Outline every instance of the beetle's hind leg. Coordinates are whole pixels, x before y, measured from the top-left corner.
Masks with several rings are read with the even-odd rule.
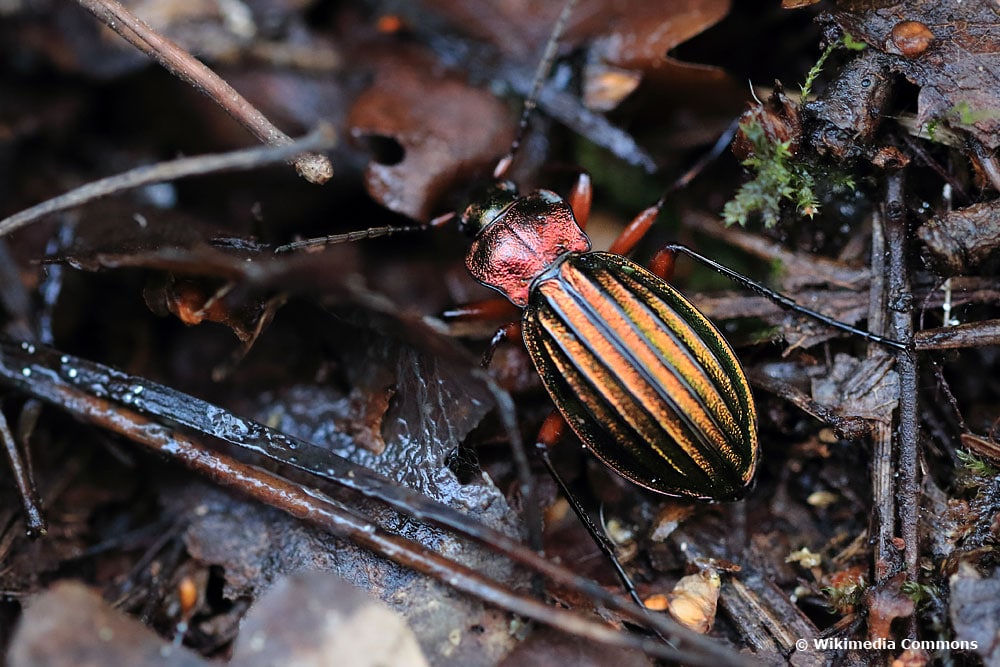
[[[585,172],[581,172],[578,176],[574,188],[567,198],[567,200],[573,213],[575,220],[582,230],[585,230],[588,222],[592,204],[593,193],[592,182],[589,174]]]
[[[614,545],[603,530],[599,528],[559,474],[552,462],[548,451],[566,434],[567,425],[563,417],[554,410],[544,421],[536,439],[536,449],[546,468],[575,513],[603,554],[608,558],[627,593],[639,606],[645,607],[634,584],[617,557]],[[483,358],[483,368],[488,367],[497,348],[506,341],[520,339],[522,335],[521,322],[512,322],[499,328],[492,338]],[[542,530],[539,519],[538,525],[528,527],[529,541],[531,547],[540,553],[543,551]],[[524,494],[526,502],[538,499],[533,488]]]
[[[603,530],[599,528],[569,488],[552,463],[549,451],[565,434],[568,426],[564,418],[557,412],[553,411],[544,421],[536,439],[536,449],[551,476],[577,516],[599,548],[612,564],[623,586],[628,594],[640,607],[645,608],[645,604],[641,599],[631,578],[617,558],[615,546]]]
[[[672,269],[675,253],[681,253],[721,274],[736,283],[768,299],[784,309],[799,313],[835,329],[858,336],[875,343],[900,351],[907,352],[908,348],[904,343],[860,329],[803,306],[792,299],[772,290],[757,282],[681,244],[668,244],[659,251],[652,261],[653,271],[656,272],[658,264]]]
[[[627,255],[631,253],[648,232],[656,220],[664,206],[669,195],[675,191],[685,187],[722,153],[732,140],[738,125],[735,120],[720,136],[711,149],[699,158],[697,162],[688,169],[670,185],[657,202],[640,212],[625,228],[609,248],[611,254]]]

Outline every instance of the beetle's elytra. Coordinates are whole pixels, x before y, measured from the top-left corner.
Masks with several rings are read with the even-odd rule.
[[[487,200],[490,204],[469,207],[461,222],[477,234],[466,263],[473,276],[523,308],[522,329],[524,341],[534,364],[559,411],[584,444],[607,465],[632,482],[665,495],[722,501],[741,498],[752,480],[759,456],[755,408],[745,374],[731,347],[712,323],[665,281],[621,255],[590,251],[590,241],[574,218],[570,205],[553,192],[541,190],[519,198],[512,183],[501,181]]]

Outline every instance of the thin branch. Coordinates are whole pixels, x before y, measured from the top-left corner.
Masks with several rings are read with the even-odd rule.
[[[923,330],[916,333],[914,342],[916,350],[951,349],[1000,346],[1000,320],[994,319],[976,322],[972,322],[951,326]]]
[[[914,584],[918,578],[919,543],[918,539],[919,489],[917,374],[916,356],[911,350],[897,354],[896,367],[900,381],[899,421],[895,448],[897,471],[897,506],[900,535],[903,541],[906,580]],[[893,172],[888,177],[885,211],[886,238],[889,257],[888,286],[891,336],[912,346],[914,336],[912,310],[913,303],[906,257],[909,238],[908,234],[902,172]],[[915,618],[911,617],[909,632],[915,638],[916,630]]]
[[[257,147],[219,154],[190,157],[144,166],[90,183],[43,202],[6,218],[0,221],[0,238],[45,216],[73,208],[102,197],[151,184],[175,180],[186,177],[226,171],[244,171],[287,160],[311,150],[327,150],[335,144],[335,137],[330,126],[321,126],[303,138],[284,145]]]
[[[809,395],[790,384],[769,376],[757,369],[749,368],[746,372],[751,383],[790,402],[803,411],[832,427],[836,436],[841,439],[850,440],[856,440],[869,436],[873,427],[869,421],[861,417],[839,414],[835,409],[816,401]]]
[[[40,536],[46,533],[47,527],[43,512],[30,467],[24,464],[13,435],[10,430],[5,416],[0,411],[0,439],[10,467],[22,503],[27,533],[32,536]]]
[[[154,420],[162,419],[299,469],[385,503],[416,520],[423,520],[448,528],[485,545],[565,587],[671,639],[677,647],[687,650],[682,661],[694,664],[749,664],[754,661],[738,656],[715,641],[692,632],[663,615],[649,614],[619,595],[611,594],[599,585],[545,559],[518,542],[412,490],[308,443],[226,412],[226,419],[216,418],[225,411],[196,398],[119,371],[38,346],[30,350],[0,338],[0,383],[53,404],[78,418],[121,433],[140,443],[151,445],[146,439],[168,440],[159,446],[165,454],[189,463],[182,449],[194,442],[191,456],[221,458],[212,452],[201,454],[201,436],[192,436],[168,428]],[[561,622],[539,617],[537,609],[506,606],[511,600],[485,595],[463,576],[438,575],[445,583],[510,610],[565,629]],[[399,558],[410,558],[409,551],[425,549],[420,545],[378,543],[377,554],[422,571],[419,558],[413,564]],[[257,498],[260,473],[245,484],[234,471],[216,479],[212,472],[199,466],[195,468],[220,482]],[[668,650],[676,660],[678,655],[659,641],[643,640],[642,651],[654,646],[651,655],[663,656]],[[356,541],[364,546],[374,534],[372,522],[366,520]],[[287,510],[297,517],[313,517],[302,505]],[[333,502],[313,490],[295,487],[312,498]],[[286,479],[273,475],[275,485],[290,484]],[[296,495],[281,488],[277,499]],[[324,516],[328,509],[320,508],[314,516]],[[93,387],[98,387],[102,397],[92,394]],[[610,640],[620,645],[631,640]]]
[[[873,503],[872,529],[875,545],[874,579],[877,585],[892,576],[898,569],[899,555],[894,546],[896,509],[893,480],[894,468],[891,425],[879,422],[873,425],[873,447],[871,468]],[[872,279],[868,319],[870,331],[887,332],[886,317],[888,302],[885,264],[887,252],[882,212],[876,212],[873,217],[872,232],[871,273]],[[868,354],[870,358],[886,356],[887,352],[879,348],[871,347]]]
[[[147,24],[115,0],[77,0],[80,4],[128,42],[155,60],[174,75],[187,82],[206,95],[264,143],[273,146],[289,145],[293,140],[275,126],[270,120],[218,75],[173,41],[157,33]],[[322,155],[310,153],[302,155],[295,160],[295,166],[300,175],[313,183],[322,184],[332,177],[333,169],[328,159]]]
[[[618,630],[575,613],[546,605],[526,597],[460,563],[448,559],[422,545],[374,526],[369,519],[322,493],[287,480],[275,474],[212,451],[197,439],[175,431],[103,399],[87,396],[65,396],[82,412],[76,413],[86,420],[118,433],[182,464],[217,483],[324,529],[336,536],[373,551],[405,567],[413,569],[487,602],[578,636],[615,646],[640,650],[657,657],[691,664],[714,665],[718,658],[677,650],[657,642]]]

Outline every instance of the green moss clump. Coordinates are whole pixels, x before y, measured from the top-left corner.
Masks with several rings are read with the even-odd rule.
[[[790,149],[791,141],[770,141],[759,122],[751,120],[740,125],[752,148],[752,153],[742,164],[756,174],[754,178],[743,185],[732,200],[726,203],[722,213],[726,224],[738,223],[744,227],[752,215],[759,214],[767,228],[773,227],[779,220],[782,202],[788,201],[794,204],[798,212],[811,218],[819,211],[819,205],[814,191],[815,178],[805,165],[794,160]]]

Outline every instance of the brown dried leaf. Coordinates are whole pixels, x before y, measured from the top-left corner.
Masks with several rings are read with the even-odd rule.
[[[507,107],[489,93],[435,74],[435,61],[413,48],[406,52],[398,50],[378,65],[375,84],[358,99],[347,122],[353,136],[393,139],[403,151],[402,157],[376,158],[366,169],[366,183],[372,196],[392,210],[425,221],[448,189],[475,176],[486,177],[495,160],[508,148],[515,122]],[[669,50],[719,21],[730,10],[728,0],[686,0],[680,3],[653,4],[632,0],[623,3],[604,0],[583,1],[571,14],[564,42],[589,48],[583,85],[586,103],[596,109],[610,110],[637,87],[642,77],[654,74],[660,86],[695,84],[703,88],[730,83],[724,72],[716,68],[681,63],[665,56]],[[490,73],[525,88],[563,5],[512,0],[490,3],[463,0],[434,0],[424,4],[466,33],[497,47],[506,60]],[[585,109],[567,109],[580,102],[563,98],[555,115],[586,133],[591,141],[612,148],[620,156],[630,155],[650,170],[653,162],[625,135],[613,133],[597,122],[579,120]]]
[[[892,415],[899,398],[899,381],[897,373],[893,370],[891,358],[883,357],[860,360],[845,354],[839,354],[835,356],[833,368],[827,376],[813,380],[812,394],[815,400],[822,404],[839,406],[844,415],[858,416],[891,424]]]
[[[426,667],[429,663],[422,653],[413,634],[399,615],[335,575],[314,571],[298,574],[278,581],[250,610],[243,621],[234,651],[234,663],[251,667],[284,664],[318,666],[329,664],[332,656],[336,656],[336,664],[343,667],[375,667],[383,665],[398,667]]]
[[[148,665],[156,667],[204,667],[211,664],[185,649],[172,646],[156,635],[149,627],[117,610],[97,592],[77,582],[58,582],[28,605],[21,619],[8,656],[11,667],[76,667],[82,665],[101,665],[105,667],[127,667],[133,665]]]
[[[470,87],[458,78],[437,75],[432,61],[416,50],[400,50],[381,59],[374,84],[356,100],[347,121],[352,137],[396,141],[403,153],[377,156],[365,169],[366,186],[372,196],[389,209],[418,220],[430,219],[444,193],[455,184],[478,172],[484,175],[513,139],[513,125],[507,107],[490,93]]]
[[[573,44],[590,43],[597,60],[625,69],[652,70],[663,65],[668,51],[712,26],[729,13],[729,0],[686,0],[668,3],[651,3],[640,0],[583,0],[578,3],[569,19],[565,41]],[[507,54],[527,62],[537,57],[549,36],[562,8],[563,3],[538,3],[521,0],[505,0],[485,3],[478,0],[430,0],[424,3],[431,9],[445,16],[468,33],[493,44]]]
[[[895,619],[911,616],[915,609],[915,602],[899,589],[905,580],[905,574],[901,574],[868,590],[866,598],[869,611],[868,622],[868,637],[873,640],[887,638],[892,636],[890,626]]]
[[[995,5],[986,2],[936,3],[925,0],[918,2],[873,3],[856,0],[838,2],[833,18],[852,36],[889,55],[890,67],[921,88],[918,100],[918,120],[924,127],[941,122],[966,131],[992,150],[1000,146],[1000,33]],[[931,34],[922,49],[914,45],[912,36],[927,32]]]
[[[951,576],[949,581],[951,605],[950,610],[951,621],[955,630],[956,639],[976,643],[978,647],[974,650],[983,658],[985,665],[1000,665],[1000,576],[996,572],[991,578],[983,579],[972,566],[962,562],[957,573]]]
[[[376,453],[342,427],[373,416],[356,414],[373,410],[330,385],[302,384],[262,395],[255,407],[261,422],[335,451],[512,535],[518,533],[517,520],[500,492],[483,476],[462,485],[447,465],[448,457],[491,406],[490,395],[466,365],[452,364],[439,356],[424,354],[395,340],[339,323],[330,318],[320,328],[338,345],[338,375],[361,396],[370,396],[377,403],[388,385],[396,388],[383,418],[379,436],[385,440],[384,452]],[[333,571],[386,602],[405,617],[424,650],[438,664],[471,665],[495,663],[513,644],[506,615],[466,597],[450,595],[445,585],[417,575],[359,548],[341,542],[290,517],[202,485],[186,486],[183,494],[166,494],[168,502],[181,504],[176,509],[194,517],[185,539],[189,552],[201,561],[224,568],[226,598],[255,597],[279,576],[306,568]],[[469,547],[462,542],[386,509],[380,503],[350,498],[351,506],[381,525],[505,582],[511,578],[510,565],[487,550]]]
[[[626,2],[609,2],[605,0],[597,8],[597,2],[585,4],[579,11],[582,16],[577,23],[594,25],[592,50],[599,60],[626,69],[649,71],[669,65],[684,66],[677,61],[666,57],[667,52],[702,32],[724,18],[729,11],[729,0],[686,0],[668,3],[652,3],[641,0],[630,0]]]

